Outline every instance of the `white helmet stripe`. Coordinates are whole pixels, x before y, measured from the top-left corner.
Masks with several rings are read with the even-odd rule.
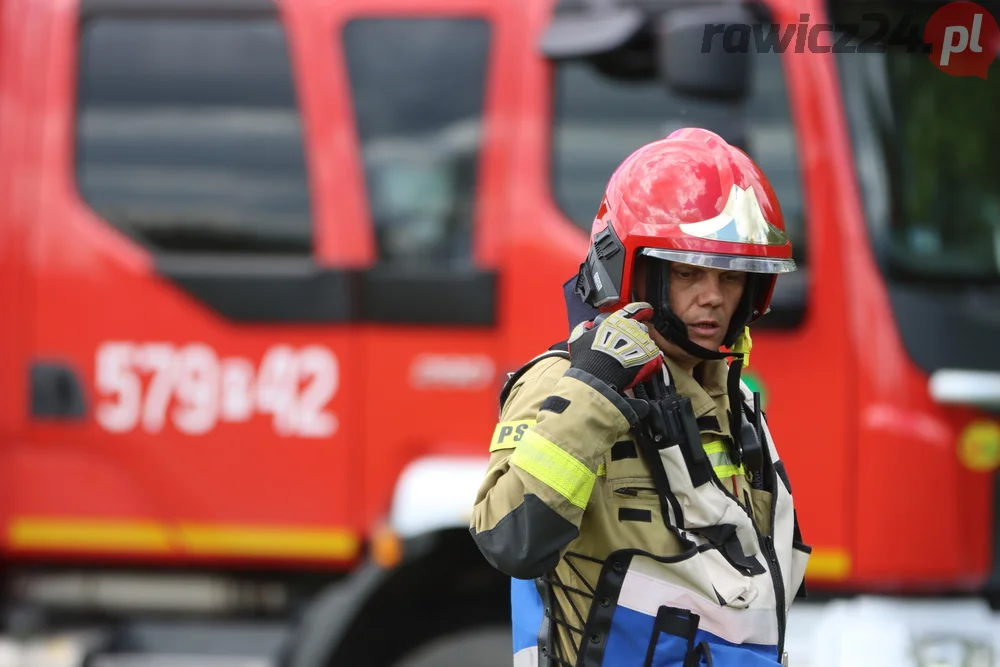
[[[680,228],[684,233],[704,239],[748,244],[769,245],[784,245],[788,240],[786,234],[766,220],[753,188],[743,189],[734,184],[731,189],[726,204],[721,213],[707,220],[697,222],[681,224]]]

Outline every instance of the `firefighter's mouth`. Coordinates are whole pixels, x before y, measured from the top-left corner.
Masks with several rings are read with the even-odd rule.
[[[721,328],[720,324],[716,322],[707,320],[688,324],[688,327],[691,332],[703,336],[711,336],[717,333]]]

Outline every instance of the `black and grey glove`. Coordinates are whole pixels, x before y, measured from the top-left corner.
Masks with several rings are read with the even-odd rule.
[[[615,391],[621,392],[649,379],[662,368],[663,360],[661,352],[649,335],[644,322],[652,319],[654,311],[650,303],[633,302],[610,314],[601,314],[595,320],[581,323],[574,328],[568,340],[568,345],[572,367],[585,372],[608,385]]]

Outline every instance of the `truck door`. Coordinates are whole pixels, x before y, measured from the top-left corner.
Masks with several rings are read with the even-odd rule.
[[[43,109],[45,153],[39,174],[45,195],[35,222],[37,273],[36,329],[30,370],[35,443],[17,459],[13,547],[33,550],[165,554],[187,558],[254,558],[335,561],[356,557],[358,543],[351,515],[352,476],[343,453],[362,439],[357,382],[360,366],[343,250],[352,236],[351,220],[336,220],[336,243],[320,235],[328,173],[318,169],[310,141],[315,117],[295,64],[306,59],[288,16],[269,2],[229,3],[107,2],[84,0],[78,14],[67,8],[51,40],[54,65]]]
[[[511,7],[490,1],[427,3],[426,8],[399,1],[379,2],[376,10],[369,1],[329,3],[329,38],[336,70],[343,72],[351,100],[342,131],[352,147],[351,163],[360,172],[355,203],[370,227],[370,260],[361,275],[365,328],[362,353],[367,396],[364,416],[374,435],[366,444],[365,506],[372,521],[385,513],[402,470],[417,458],[475,455],[473,487],[460,489],[453,472],[449,478],[453,497],[471,500],[482,475],[482,458],[496,419],[504,322],[498,312],[501,285],[499,248],[508,216],[504,185],[508,167],[511,98],[516,95],[512,46],[517,36]]]

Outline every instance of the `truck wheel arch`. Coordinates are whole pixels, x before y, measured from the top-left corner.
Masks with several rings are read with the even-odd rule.
[[[414,650],[443,636],[486,626],[510,626],[510,580],[490,566],[476,546],[469,531],[469,517],[477,488],[486,470],[486,458],[431,457],[412,462],[399,477],[386,525],[402,540],[402,561],[388,568],[370,556],[353,574],[327,587],[303,609],[280,667],[341,667],[360,663],[370,667],[390,667]]]

